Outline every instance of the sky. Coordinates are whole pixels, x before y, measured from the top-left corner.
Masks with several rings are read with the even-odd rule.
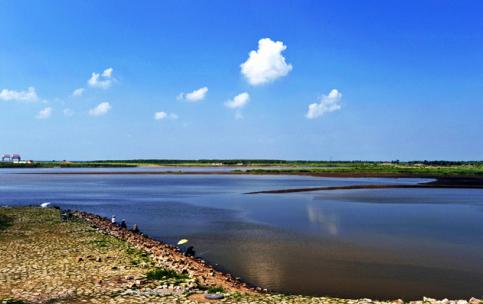
[[[197,1],[52,1],[0,0],[0,153],[19,153],[26,159],[51,160],[138,159],[142,158],[187,159],[221,158],[226,159],[387,160],[483,160],[483,1],[416,0],[412,1],[282,1],[227,1],[223,0]]]

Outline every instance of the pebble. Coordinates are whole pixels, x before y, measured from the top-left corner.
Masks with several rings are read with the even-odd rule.
[[[470,304],[481,304],[483,301],[479,299],[472,297],[469,301]]]

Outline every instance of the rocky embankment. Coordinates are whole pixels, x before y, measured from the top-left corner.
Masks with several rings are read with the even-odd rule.
[[[155,261],[160,264],[181,273],[187,273],[192,277],[196,278],[198,283],[206,287],[220,287],[228,291],[253,292],[253,289],[249,288],[246,284],[234,278],[229,274],[225,274],[215,270],[212,266],[205,263],[205,261],[186,255],[176,247],[152,239],[139,232],[135,232],[111,223],[108,219],[88,213],[82,212],[75,212],[74,216],[78,217],[85,220],[94,227],[107,234],[127,242],[131,245],[150,254]]]

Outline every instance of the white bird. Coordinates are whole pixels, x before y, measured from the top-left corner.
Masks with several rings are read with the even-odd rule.
[[[50,206],[52,204],[49,202],[44,202],[46,203],[41,203],[40,206],[42,208],[46,208]]]

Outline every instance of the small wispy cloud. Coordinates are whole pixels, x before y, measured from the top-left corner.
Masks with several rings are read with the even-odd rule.
[[[269,38],[259,39],[257,51],[253,50],[249,53],[249,57],[245,62],[240,65],[241,72],[250,84],[255,86],[270,82],[287,75],[293,68],[291,64],[287,64],[285,58],[281,53],[287,48],[282,41],[273,41]]]
[[[154,113],[154,119],[157,120],[165,120],[167,119],[174,120],[178,119],[178,115],[173,113],[167,113],[163,111],[159,111]]]
[[[177,96],[177,100],[186,100],[190,102],[197,102],[202,100],[205,99],[206,96],[208,92],[208,87],[205,86],[205,87],[200,88],[193,91],[189,93],[181,93]]]
[[[66,107],[63,111],[64,116],[69,117],[73,116],[74,115],[74,111],[71,109],[67,108]]]
[[[29,102],[36,102],[40,100],[34,87],[29,87],[27,90],[23,91],[18,91],[14,90],[4,89],[0,91],[0,100],[8,101]]]
[[[242,110],[250,100],[250,95],[246,92],[244,92],[237,95],[233,98],[225,102],[225,106],[228,108],[236,110],[235,115],[235,119],[239,120],[243,119],[243,115]]]
[[[82,96],[84,92],[84,88],[77,88],[79,89],[75,89],[72,94],[73,97],[80,97]]]
[[[113,80],[113,68],[107,68],[101,73],[92,72],[91,77],[88,81],[88,85],[95,88],[107,89],[107,88],[111,87]]]
[[[94,116],[100,116],[104,115],[111,110],[112,107],[111,106],[108,102],[102,102],[95,107],[89,110],[89,115]]]
[[[314,119],[319,117],[327,113],[333,112],[337,111],[341,109],[341,104],[342,94],[336,89],[332,89],[328,95],[322,95],[318,102],[310,104],[308,107],[308,110],[306,114],[306,118],[310,119]]]
[[[38,119],[46,119],[50,117],[52,113],[52,109],[51,107],[47,107],[39,111],[36,117]]]
[[[250,95],[246,92],[244,92],[242,93],[237,95],[232,99],[225,102],[225,106],[232,109],[242,109],[248,103],[250,99]]]
[[[108,68],[104,70],[102,74],[103,77],[107,78],[111,78],[113,74],[113,68]]]

